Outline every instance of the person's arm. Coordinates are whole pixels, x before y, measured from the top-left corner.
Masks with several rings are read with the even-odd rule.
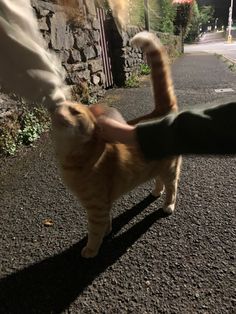
[[[155,160],[173,155],[186,154],[236,154],[236,102],[206,109],[200,109],[196,111],[184,111],[177,114],[171,114],[160,120],[155,120],[148,122],[141,123],[135,126],[130,126],[113,120],[109,118],[98,119],[98,124],[102,137],[111,142],[119,142],[137,146],[140,148],[145,158]]]
[[[156,121],[139,124],[136,129],[137,140],[146,159],[156,159],[168,156],[168,155],[189,154],[236,154],[236,102],[223,105],[207,109],[192,111],[184,111],[174,115],[169,115],[156,123]]]

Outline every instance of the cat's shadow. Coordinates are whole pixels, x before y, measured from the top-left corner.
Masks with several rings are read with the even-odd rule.
[[[166,216],[161,209],[155,211],[148,215],[129,229],[120,235],[115,236],[124,225],[150,205],[156,199],[150,195],[139,203],[113,220],[113,229],[112,236],[107,237],[97,257],[89,260],[83,259],[80,255],[80,251],[86,242],[86,238],[61,253],[19,271],[0,280],[0,313],[60,313],[68,307],[83,291],[87,287],[91,284],[96,277],[117,261],[136,240],[143,234],[158,220]]]

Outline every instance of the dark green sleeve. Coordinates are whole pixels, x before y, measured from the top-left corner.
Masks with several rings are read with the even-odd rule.
[[[158,159],[172,155],[185,154],[236,154],[236,103],[227,104],[215,107],[189,111],[184,111],[177,114],[171,114],[160,120],[143,123],[138,125],[136,130],[137,134],[137,140],[146,159]]]

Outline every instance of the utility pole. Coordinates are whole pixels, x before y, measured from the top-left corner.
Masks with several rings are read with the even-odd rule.
[[[232,43],[232,37],[231,33],[232,29],[232,22],[233,6],[233,0],[231,0],[231,5],[229,9],[229,13],[228,26],[228,41],[227,41],[229,44]]]
[[[148,32],[150,30],[149,19],[149,13],[148,0],[144,0],[144,8],[145,24],[145,28]]]

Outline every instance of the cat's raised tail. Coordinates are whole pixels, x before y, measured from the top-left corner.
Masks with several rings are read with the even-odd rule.
[[[151,75],[153,87],[154,96],[155,108],[153,112],[147,116],[147,118],[152,117],[165,115],[171,111],[177,111],[178,107],[171,75],[170,67],[170,63],[165,47],[161,43],[159,39],[155,34],[145,31],[136,34],[131,41],[131,45],[136,47],[141,48],[147,57],[147,61],[151,68]]]

